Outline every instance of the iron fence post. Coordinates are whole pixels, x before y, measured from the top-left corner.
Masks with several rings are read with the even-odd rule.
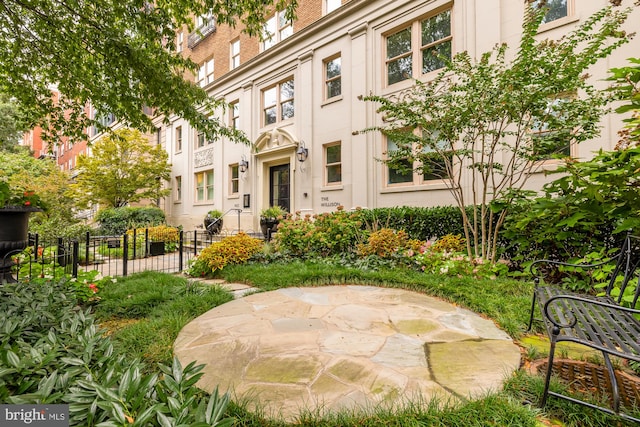
[[[79,256],[79,241],[77,240],[73,240],[72,243],[72,261],[72,277],[77,278],[78,274]]]
[[[38,259],[39,238],[39,233],[35,233],[34,238],[34,258],[36,262]],[[43,255],[44,257],[44,254]]]
[[[183,237],[184,239],[184,234],[183,230],[180,230],[179,233],[179,271],[182,272],[183,270],[183,256],[184,244]]]
[[[125,232],[123,236],[123,276],[127,276],[128,256],[128,236],[126,232]]]
[[[90,258],[90,232],[86,232],[85,239],[85,263],[88,267],[89,264]]]
[[[136,247],[137,235],[137,229],[135,228],[133,228],[133,236],[132,234],[133,239],[133,243],[132,247],[133,253],[133,258],[135,261],[137,253]]]

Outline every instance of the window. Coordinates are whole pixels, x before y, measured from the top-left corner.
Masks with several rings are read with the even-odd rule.
[[[542,24],[554,21],[568,16],[569,14],[568,4],[568,0],[546,0],[544,7],[548,10],[543,19]],[[540,7],[540,0],[534,0],[530,3],[533,8]]]
[[[232,164],[234,165],[230,165],[230,170],[229,177],[230,175],[229,190],[229,194],[232,195],[237,195],[239,192],[239,168],[238,164]]]
[[[240,64],[240,40],[238,39],[236,40],[231,42],[230,47],[230,56],[231,54],[230,63],[230,68],[233,69],[237,68]]]
[[[264,126],[294,117],[294,79],[284,81],[263,91],[263,108]]]
[[[420,158],[422,177],[423,181],[429,181],[447,179],[451,178],[447,164],[451,165],[453,153],[447,150],[447,142],[443,140],[439,140],[436,135],[435,142],[435,146],[431,146],[427,144],[423,144],[422,153],[421,151]],[[425,138],[425,134],[423,134],[423,139]]]
[[[566,129],[564,123],[567,112],[564,111],[563,104],[569,101],[569,96],[565,97],[560,97],[548,100],[543,116],[533,121],[532,132],[533,156],[534,160],[545,160],[560,156],[567,157],[571,156],[570,143],[572,139],[571,133],[572,129]]]
[[[230,102],[230,106],[229,110],[230,114],[230,119],[229,123],[231,128],[235,129],[239,129],[239,113],[239,101],[235,101],[231,103]]]
[[[337,56],[325,62],[325,98],[327,99],[335,97],[341,95],[341,57]]]
[[[213,201],[214,191],[214,179],[213,170],[209,170],[195,174],[195,192],[196,190],[195,201],[198,202],[209,202]]]
[[[287,19],[284,11],[279,11],[265,22],[262,35],[263,37],[263,50],[267,49],[279,42],[287,38],[293,34],[293,28],[292,21]]]
[[[408,158],[400,157],[387,164],[387,184],[389,185],[409,183],[413,183],[413,162]],[[391,154],[399,153],[400,148],[396,142],[389,137],[387,137],[387,156],[391,158]]]
[[[390,85],[413,77],[417,78],[422,75],[441,68],[445,65],[443,58],[450,58],[452,50],[451,21],[451,10],[446,10],[430,17],[413,23],[409,26],[386,37],[386,62],[387,84]],[[420,62],[413,60],[419,54]]]
[[[204,62],[200,67],[198,73],[197,82],[201,88],[213,82],[214,78],[214,58]]]
[[[177,126],[175,132],[175,152],[181,152],[182,150],[182,140],[183,136],[182,131],[182,126]]]
[[[176,176],[175,179],[175,201],[181,201],[182,199],[182,177],[180,176]]]
[[[325,165],[326,163],[325,184],[328,185],[334,185],[342,183],[341,168],[341,143],[336,143],[325,146]]]
[[[181,31],[177,33],[176,40],[176,50],[178,53],[183,51],[184,37],[184,33]]]
[[[195,23],[196,25],[196,29],[201,29],[201,28],[209,26],[214,25],[215,20],[214,19],[211,11],[207,13],[202,15],[197,16],[196,19]]]
[[[326,0],[326,13],[329,13],[337,9],[341,6],[341,0]]]
[[[201,148],[205,146],[206,144],[206,140],[204,132],[199,132],[197,133],[196,142],[196,148]]]

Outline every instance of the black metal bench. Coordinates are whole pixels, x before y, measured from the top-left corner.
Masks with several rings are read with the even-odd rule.
[[[595,264],[572,264],[548,260],[537,260],[530,266],[535,275],[535,287],[530,316],[529,329],[531,329],[537,303],[540,308],[545,326],[550,339],[550,349],[541,406],[545,405],[549,395],[559,397],[640,423],[640,419],[621,412],[619,388],[611,358],[615,356],[625,359],[640,362],[640,310],[637,306],[640,295],[639,267],[640,261],[640,237],[627,235],[619,251],[614,257]],[[553,369],[554,354],[557,343],[562,341],[577,343],[601,351],[611,384],[612,408],[606,408],[549,390],[549,384]],[[563,266],[579,268],[595,268],[612,262],[617,262],[606,286],[598,296],[574,293],[556,286],[541,285],[539,272],[546,266]]]

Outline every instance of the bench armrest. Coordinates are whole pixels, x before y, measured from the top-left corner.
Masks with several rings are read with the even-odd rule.
[[[578,301],[607,308],[614,311],[632,314],[640,314],[640,309],[636,309],[622,306],[602,301],[571,294],[567,294],[563,295],[555,295],[547,300],[543,308],[544,316],[556,327],[560,329],[565,328],[573,328],[578,320],[571,314],[573,320],[569,323],[562,323],[558,320],[553,318],[550,312],[550,305],[555,302],[561,300],[569,300]]]
[[[529,266],[529,270],[532,275],[536,275],[535,273],[536,269],[535,268],[536,264],[541,264],[545,263],[547,264],[563,266],[579,268],[587,268],[598,267],[609,263],[616,260],[621,256],[618,254],[600,262],[591,264],[582,264],[570,263],[558,261],[543,259],[536,260]]]

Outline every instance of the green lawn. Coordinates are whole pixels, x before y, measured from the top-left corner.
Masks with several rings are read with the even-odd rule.
[[[236,418],[236,425],[252,427],[325,426],[532,426],[550,425],[548,419],[562,419],[554,425],[579,426],[610,426],[625,425],[617,419],[578,405],[552,399],[544,411],[527,403],[536,401],[542,390],[542,379],[519,371],[505,383],[504,390],[474,401],[448,405],[441,402],[416,402],[399,408],[376,408],[364,413],[336,413],[322,417],[315,414],[303,413],[295,423],[267,419],[258,412],[247,411],[247,402],[237,401],[230,405],[228,413]],[[532,283],[507,279],[485,279],[432,275],[406,270],[367,271],[312,262],[294,262],[285,264],[252,264],[224,267],[219,276],[227,281],[245,283],[264,291],[293,286],[315,286],[335,284],[361,284],[405,288],[440,297],[491,318],[514,338],[520,338],[525,331],[528,320],[532,289]],[[117,346],[132,357],[139,357],[150,363],[151,370],[157,361],[170,365],[172,355],[171,346],[181,328],[190,320],[212,308],[231,300],[231,294],[217,286],[189,285],[184,277],[148,272],[119,279],[116,283],[101,291],[102,300],[95,307],[97,317],[111,332]]]

